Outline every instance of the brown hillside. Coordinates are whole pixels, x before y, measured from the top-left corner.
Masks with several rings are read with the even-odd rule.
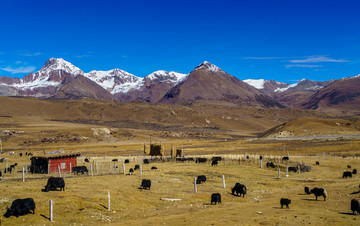
[[[170,90],[160,102],[170,104],[179,104],[192,102],[200,100],[222,101],[227,102],[234,103],[238,105],[257,106],[263,106],[272,107],[276,106],[281,107],[281,105],[271,98],[261,93],[255,88],[227,73],[214,65],[213,65],[208,62],[204,62],[193,70],[189,75],[187,79]]]
[[[59,90],[58,90],[52,98],[57,99],[80,99],[84,98],[103,99],[110,100],[112,99],[112,95],[106,90],[96,83],[87,78],[82,75],[78,75],[77,77],[65,79]]]
[[[282,138],[301,137],[305,137],[324,138],[321,136],[338,135],[349,135],[360,134],[360,118],[355,117],[350,119],[330,118],[301,118],[295,119],[274,128],[265,133],[264,136],[268,138]]]
[[[308,100],[303,102],[302,107],[308,109],[318,109],[327,112],[349,115],[360,115],[360,108],[359,110],[360,102],[360,76],[356,76],[356,77],[340,79],[319,90]]]

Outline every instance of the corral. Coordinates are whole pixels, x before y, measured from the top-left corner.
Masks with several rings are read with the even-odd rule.
[[[107,223],[112,223],[116,225],[170,224],[174,225],[185,224],[195,225],[208,224],[257,225],[264,224],[268,225],[285,224],[289,225],[316,224],[358,225],[359,218],[350,212],[350,199],[359,199],[359,181],[356,174],[352,179],[342,179],[342,171],[350,164],[356,169],[359,161],[358,156],[353,155],[349,156],[323,154],[315,155],[288,155],[292,164],[305,163],[312,166],[312,171],[304,173],[290,173],[286,178],[285,165],[281,163],[281,156],[264,153],[263,168],[260,168],[260,159],[258,154],[250,153],[221,155],[226,161],[219,161],[218,167],[212,167],[210,161],[204,164],[197,164],[193,162],[178,163],[167,158],[150,160],[150,164],[142,166],[142,177],[138,171],[132,176],[124,175],[122,165],[125,159],[129,159],[130,163],[126,165],[126,170],[140,163],[143,157],[137,156],[104,156],[100,157],[90,156],[90,162],[84,162],[85,157],[80,157],[78,165],[85,165],[88,169],[93,168],[93,172],[88,175],[77,176],[67,173],[63,174],[67,185],[66,191],[45,193],[40,191],[46,183],[44,175],[26,175],[26,181],[22,182],[20,172],[6,176],[1,182],[2,196],[0,208],[3,214],[14,199],[28,197],[34,198],[36,205],[36,214],[15,218],[0,219],[5,224],[25,224],[39,225],[49,223],[49,200],[54,200],[54,222],[61,225],[75,224],[96,225]],[[329,197],[327,201],[315,201],[314,195],[305,195],[304,186],[326,188]],[[246,185],[248,190],[247,194],[244,198],[231,195],[231,189],[238,182]],[[193,178],[202,174],[207,176],[208,181],[197,186],[197,193],[194,193]],[[142,191],[137,189],[144,178],[151,179],[152,185],[151,190]],[[292,200],[291,209],[281,209],[279,202],[281,197],[287,197]],[[218,205],[210,205],[210,198],[212,193],[220,193],[222,197],[222,203]],[[270,159],[282,168],[278,179],[278,169],[266,168],[264,163]],[[8,163],[19,159],[19,169],[27,160],[7,156]],[[108,212],[108,201],[107,197],[109,190],[111,194],[111,210]],[[226,188],[223,188],[222,175],[226,179]],[[201,157],[211,159],[212,155],[202,155]],[[156,165],[158,169],[155,171],[150,168]],[[111,162],[115,157],[120,162]],[[316,161],[320,161],[322,165],[316,165]],[[54,173],[46,176],[58,175]]]

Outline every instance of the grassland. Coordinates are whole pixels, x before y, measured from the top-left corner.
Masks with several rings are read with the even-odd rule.
[[[18,163],[15,174],[4,174],[0,184],[0,219],[2,225],[100,225],[104,224],[123,225],[296,225],[304,224],[321,225],[359,225],[359,217],[351,214],[349,201],[353,198],[360,199],[358,174],[349,180],[340,178],[347,165],[359,169],[360,141],[360,117],[332,117],[315,112],[290,109],[257,109],[244,107],[199,105],[191,106],[152,105],[139,103],[120,103],[90,100],[68,101],[53,101],[28,98],[0,98],[4,107],[0,109],[0,136],[2,140],[4,153],[0,155],[6,162],[0,164],[0,171],[7,165]],[[36,157],[61,148],[66,153],[82,153],[77,165],[85,165],[90,169],[90,165],[83,160],[90,157],[90,163],[98,163],[99,169],[93,176],[62,173],[66,183],[66,191],[41,192],[49,176],[58,176],[57,174],[43,175],[26,173],[23,183],[21,168],[31,163],[28,156],[19,157],[19,153],[32,152]],[[226,165],[222,160],[217,167],[212,167],[209,162],[205,164],[166,162],[159,162],[143,165],[143,176],[137,170],[134,175],[123,175],[121,162],[128,157],[130,163],[126,165],[126,171],[140,162],[143,155],[144,142],[148,153],[150,137],[153,142],[163,144],[165,155],[169,155],[171,148],[183,148],[185,156],[222,156],[226,158]],[[259,155],[265,155],[264,165],[270,158],[275,162],[279,157],[290,155],[291,165],[302,163],[313,166],[310,173],[289,173],[289,177],[285,177],[285,163],[281,163],[281,179],[277,178],[277,169],[260,168]],[[36,203],[36,213],[20,217],[3,218],[3,214],[14,199],[32,197]],[[330,198],[325,202],[304,194],[304,186],[326,188]],[[230,191],[237,181],[248,186],[248,194],[243,198],[230,195]],[[198,193],[194,193],[194,176],[206,175],[209,181],[198,186]],[[219,205],[210,205],[210,197],[213,192],[221,193],[223,202]],[[152,179],[152,190],[142,191],[138,189],[142,179]],[[280,209],[281,197],[292,199],[291,209]],[[49,221],[49,199],[54,201],[54,222]],[[111,191],[111,211],[107,210],[107,192]],[[114,157],[122,161],[116,163],[119,168],[112,170]],[[222,183],[222,175],[226,176],[226,189]],[[161,200],[162,198],[182,199],[178,201]],[[244,160],[246,155],[250,156],[250,160]],[[158,170],[150,170],[155,165]],[[317,167],[315,161],[321,161]]]
[[[209,162],[205,164],[166,162],[157,162],[147,165],[143,165],[143,176],[137,170],[134,175],[123,175],[121,162],[126,158],[130,159],[130,163],[126,165],[126,171],[142,160],[140,156],[97,156],[89,154],[91,162],[98,162],[99,166],[98,172],[94,171],[94,176],[86,175],[76,176],[65,172],[66,191],[40,192],[47,181],[45,177],[50,175],[35,175],[27,174],[24,183],[21,179],[23,175],[19,172],[8,175],[6,173],[0,183],[1,195],[0,212],[5,213],[6,207],[11,205],[12,200],[19,198],[32,197],[36,203],[36,214],[21,217],[1,218],[2,225],[67,225],[71,224],[86,225],[112,224],[117,225],[157,225],[161,224],[180,225],[224,225],[228,224],[237,225],[296,225],[303,224],[322,225],[326,224],[343,225],[359,225],[359,217],[351,214],[349,201],[353,198],[359,199],[360,193],[358,175],[350,179],[344,179],[340,178],[347,165],[358,168],[359,162],[358,156],[343,157],[338,155],[324,156],[323,152],[318,155],[305,155],[304,151],[301,156],[295,156],[296,151],[290,153],[291,165],[299,163],[305,163],[312,166],[312,171],[307,173],[289,173],[289,177],[285,177],[285,172],[281,170],[281,179],[277,178],[277,170],[264,168],[260,169],[258,157],[251,149],[258,150],[258,143],[248,143],[247,154],[251,156],[250,160],[245,160],[245,154],[222,155],[227,159],[226,163],[220,162],[218,166],[211,166]],[[314,196],[304,195],[304,186],[312,187],[324,187],[328,192],[329,198],[325,203],[321,198],[316,202]],[[230,189],[237,182],[244,183],[248,188],[248,194],[243,198],[230,195]],[[209,180],[204,184],[198,185],[198,194],[194,193],[193,181],[195,176],[205,174]],[[28,162],[28,157],[7,156],[7,163],[19,162],[18,170]],[[210,197],[213,192],[221,193],[223,202],[219,205],[210,205]],[[151,190],[138,190],[142,179],[151,179],[152,185]],[[282,197],[289,198],[293,201],[289,209],[281,209],[279,201]],[[54,222],[49,222],[49,200],[54,200]],[[107,192],[111,191],[111,211],[107,210]],[[112,158],[117,158],[122,161],[116,163],[120,168],[113,169]],[[360,146],[359,142],[354,141],[349,149],[358,150]],[[277,158],[273,152],[264,152],[265,158]],[[87,165],[90,170],[89,163],[85,163],[83,156],[78,159],[80,165]],[[222,175],[226,176],[226,189],[223,188]],[[179,201],[165,201],[161,198],[182,199]],[[151,170],[151,166],[157,166],[158,170]],[[315,166],[315,161],[320,161],[320,166]]]

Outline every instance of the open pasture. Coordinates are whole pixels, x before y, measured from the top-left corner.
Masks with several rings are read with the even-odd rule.
[[[127,174],[129,169],[140,163],[141,157],[118,157],[120,156],[90,158],[91,162],[85,163],[81,157],[78,165],[86,165],[90,170],[90,164],[98,164],[98,172],[94,170],[93,174],[76,176],[68,173],[62,173],[66,184],[65,191],[40,192],[46,183],[48,175],[26,175],[25,183],[21,181],[22,176],[21,172],[14,173],[8,176],[3,174],[4,180],[0,182],[1,196],[0,203],[1,223],[5,225],[49,225],[53,224],[62,225],[97,225],[106,223],[117,225],[158,225],[162,224],[179,225],[212,225],[296,225],[303,224],[322,225],[326,224],[345,225],[359,225],[359,217],[352,214],[350,210],[350,200],[354,198],[360,199],[360,192],[358,174],[349,179],[342,179],[342,171],[346,170],[347,165],[360,169],[359,159],[355,157],[303,156],[290,156],[291,166],[301,162],[312,166],[311,172],[301,173],[290,172],[287,178],[283,168],[279,179],[277,169],[265,168],[266,162],[270,156],[266,154],[262,169],[257,155],[247,160],[245,156],[228,155],[225,162],[221,160],[217,166],[211,166],[211,162],[204,163],[160,161],[142,165],[142,177],[139,171],[135,171],[134,175],[123,175],[122,163],[125,158],[129,159],[131,163],[125,165]],[[37,205],[35,215],[31,214],[17,218],[13,216],[7,219],[2,216],[14,199],[32,197]],[[322,196],[316,202],[314,195],[305,195],[303,186],[325,188],[328,193],[328,199],[324,202]],[[237,182],[245,184],[248,190],[244,198],[231,195],[231,189]],[[197,193],[194,193],[194,177],[200,175],[206,175],[208,181],[197,186]],[[212,193],[220,193],[222,197],[222,204],[210,205],[210,198]],[[142,179],[150,179],[152,183],[150,190],[138,190]],[[280,198],[287,198],[291,199],[290,209],[280,209]],[[49,222],[49,200],[54,200],[54,222]],[[119,168],[113,169],[113,158],[122,159],[115,163]],[[110,211],[108,211],[108,194],[109,190],[111,195]],[[222,175],[224,175],[227,188],[223,188]],[[156,166],[158,170],[151,170],[151,166]],[[171,201],[165,199],[182,199],[177,201]],[[320,161],[320,165],[315,165],[316,161]],[[17,169],[22,168],[22,162]],[[281,166],[287,165],[283,162]]]

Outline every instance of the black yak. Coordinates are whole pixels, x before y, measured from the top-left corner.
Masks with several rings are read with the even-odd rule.
[[[310,191],[311,193],[315,195],[316,199],[316,201],[318,196],[322,196],[324,197],[324,201],[326,201],[327,195],[328,197],[326,190],[322,188],[318,188],[316,187]]]
[[[291,204],[291,200],[290,199],[282,198],[281,197],[280,203],[281,205],[281,207],[282,209],[285,204],[287,209],[288,207],[289,209],[289,204]]]
[[[239,183],[236,183],[234,187],[232,189],[232,195],[235,195],[234,193],[236,192],[237,195],[241,194],[240,195],[240,196],[243,195],[243,198],[247,192],[247,190],[246,186]]]
[[[7,209],[7,212],[3,216],[7,218],[13,215],[17,217],[22,216],[20,215],[25,215],[29,213],[30,213],[31,210],[34,215],[35,213],[35,203],[33,199],[32,198],[28,198],[24,199],[17,199],[13,201],[11,207]]]
[[[218,193],[213,193],[211,196],[211,204],[215,203],[215,206],[217,203],[221,203],[221,195]]]

